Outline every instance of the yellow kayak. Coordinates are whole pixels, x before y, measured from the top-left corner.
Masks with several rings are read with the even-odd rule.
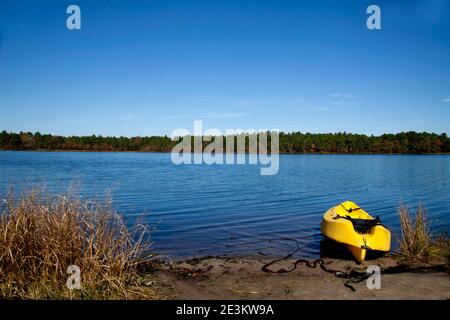
[[[374,218],[356,204],[351,201],[347,201],[331,208],[324,214],[321,226],[321,232],[327,237],[339,243],[346,244],[349,249],[355,258],[360,262],[364,261],[368,250],[373,250],[386,252],[390,251],[391,234],[389,230],[381,224],[379,218]]]

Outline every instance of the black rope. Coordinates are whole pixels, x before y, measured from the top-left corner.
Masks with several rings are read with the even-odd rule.
[[[289,269],[281,268],[277,270],[271,270],[269,267],[276,263],[281,261],[286,260],[292,257],[294,253],[291,253],[286,256],[280,259],[274,260],[270,262],[265,264],[261,269],[263,272],[275,274],[290,273],[297,269],[298,265],[302,264],[310,268],[316,268],[318,264],[322,270],[328,273],[334,274],[337,278],[348,279],[343,285],[353,291],[357,290],[349,283],[358,283],[363,281],[370,277],[373,273],[362,272],[355,270],[351,270],[349,273],[338,270],[329,269],[327,266],[327,262],[322,259],[317,259],[312,261],[305,259],[298,259],[293,263],[292,268]]]
[[[295,239],[291,238],[280,238],[284,240],[296,241],[297,245],[297,249],[282,258],[271,261],[262,266],[261,270],[266,273],[279,274],[292,272],[297,269],[298,264],[302,264],[310,268],[316,268],[318,264],[322,270],[328,273],[333,274],[339,278],[348,280],[343,285],[356,293],[356,290],[352,284],[360,283],[366,280],[376,272],[374,271],[370,273],[356,269],[353,269],[348,272],[338,270],[328,269],[326,260],[318,259],[312,261],[305,259],[298,259],[294,261],[290,269],[281,268],[277,270],[270,269],[271,266],[281,261],[287,260],[300,250],[299,242]],[[450,266],[447,264],[431,266],[412,267],[404,264],[394,266],[380,269],[381,274],[419,273],[427,273],[446,272],[450,274]]]

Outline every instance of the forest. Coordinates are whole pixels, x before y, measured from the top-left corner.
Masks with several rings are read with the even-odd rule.
[[[419,154],[450,153],[450,139],[446,133],[439,134],[423,132],[404,132],[393,134],[384,134],[379,136],[347,133],[325,133],[321,134],[296,132],[286,133],[281,132],[279,136],[280,153],[361,153],[384,154]],[[86,151],[129,151],[152,152],[170,152],[177,143],[167,136],[129,137],[116,137],[96,135],[88,136],[64,136],[27,132],[13,133],[3,130],[0,134],[0,150],[31,150]],[[203,142],[204,148],[210,142]]]

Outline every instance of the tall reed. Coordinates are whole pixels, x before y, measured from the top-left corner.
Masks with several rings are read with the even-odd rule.
[[[409,208],[402,204],[399,206],[399,213],[401,229],[401,234],[402,236],[399,242],[401,254],[406,258],[413,260],[419,260],[428,257],[433,244],[432,236],[430,230],[430,226],[427,217],[427,210],[421,205],[419,205],[415,214],[411,214]]]
[[[43,299],[124,299],[155,298],[155,292],[140,285],[139,278],[138,265],[151,259],[149,252],[150,246],[148,230],[144,225],[138,224],[128,229],[122,216],[112,209],[110,201],[96,202],[82,201],[77,196],[51,196],[36,190],[16,198],[12,195],[0,202],[0,298]],[[69,276],[67,268],[75,264],[80,270],[81,289],[70,289],[65,285]]]

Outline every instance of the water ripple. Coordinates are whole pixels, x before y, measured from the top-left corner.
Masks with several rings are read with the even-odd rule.
[[[378,215],[394,232],[394,240],[399,234],[398,215],[397,210],[401,201],[413,207],[422,203],[427,207],[434,231],[439,232],[449,229],[450,221],[450,155],[421,156],[337,155],[280,155],[280,172],[274,176],[260,176],[258,166],[197,165],[193,166],[176,166],[171,163],[169,154],[129,153],[26,152],[10,152],[0,151],[0,195],[4,196],[11,185],[17,190],[45,184],[47,190],[54,193],[65,192],[72,184],[85,198],[102,197],[107,191],[112,194],[114,207],[125,214],[130,221],[139,217],[148,223],[156,226],[158,231],[152,236],[157,250],[172,257],[189,257],[207,254],[265,254],[282,255],[295,248],[295,243],[283,239],[296,239],[302,246],[301,255],[315,257],[320,255],[322,237],[320,233],[320,222],[323,214],[328,208],[348,199],[352,199],[374,215]]]

